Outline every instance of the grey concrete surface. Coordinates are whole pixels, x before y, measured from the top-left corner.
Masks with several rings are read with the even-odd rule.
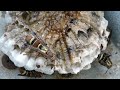
[[[114,42],[116,46],[120,49],[120,11],[105,11],[105,17],[109,22],[108,26],[112,31],[112,37],[111,37],[113,42]]]
[[[119,24],[120,20],[120,12],[114,11],[116,12],[110,11],[106,11],[105,14],[106,19],[109,21],[109,26],[111,30],[112,28],[112,42],[109,44],[107,50],[106,48],[106,52],[111,53],[112,56],[110,57],[113,63],[113,67],[110,69],[108,71],[105,75],[105,73],[107,69],[107,68],[99,64],[97,60],[92,63],[91,65],[91,69],[82,71],[78,74],[73,76],[70,78],[67,79],[120,79],[120,53],[119,46],[118,42],[119,44],[120,34],[119,36],[120,32],[120,22]],[[0,52],[0,79],[33,79],[35,78],[31,78],[20,76],[18,76],[19,71],[18,70],[18,69],[13,70],[9,70],[4,67],[3,66],[1,62],[1,57],[4,55],[2,54],[4,53]],[[49,76],[51,75],[45,75],[39,79],[65,79],[63,78],[59,75],[55,73],[56,74]],[[3,34],[5,28],[4,27],[6,23],[4,18],[0,19],[0,35],[2,35],[2,32]],[[118,47],[116,47],[117,45]]]

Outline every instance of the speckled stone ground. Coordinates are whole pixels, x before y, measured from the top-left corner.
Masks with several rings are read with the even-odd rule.
[[[91,69],[82,71],[80,73],[69,78],[67,79],[120,79],[120,51],[116,46],[115,48],[116,42],[115,45],[112,43],[110,44],[109,45],[107,49],[107,52],[111,53],[112,56],[110,57],[113,63],[113,67],[110,69],[108,71],[105,75],[105,73],[107,69],[107,68],[99,64],[97,60],[92,63],[91,65]],[[31,78],[20,76],[18,76],[19,72],[18,69],[10,70],[9,70],[4,67],[3,66],[1,62],[1,57],[2,59],[3,54],[4,53],[0,52],[0,79],[34,79],[36,78]],[[39,79],[65,79],[63,78],[57,74],[56,73],[50,76],[51,75],[45,75]],[[0,19],[0,34],[1,36],[4,31],[4,27],[6,23],[5,24],[5,19],[1,18],[3,19]],[[107,13],[107,18],[108,17],[107,19],[111,18],[109,17],[108,16],[109,16]],[[116,39],[112,37],[112,40]],[[113,26],[114,26],[113,24],[115,23],[110,24]],[[112,19],[109,20],[112,21]],[[113,28],[112,28],[113,30],[115,29]],[[109,11],[108,13],[110,13]],[[116,13],[118,13],[117,11]],[[118,21],[117,23],[119,23]],[[118,38],[117,40],[119,40]]]
[[[120,34],[119,36],[120,32],[120,11],[105,11],[105,17],[109,22],[108,27],[109,25],[109,28],[113,30],[112,35],[112,39],[116,46],[120,49]]]

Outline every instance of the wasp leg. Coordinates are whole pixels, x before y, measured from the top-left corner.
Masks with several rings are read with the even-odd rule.
[[[25,54],[22,55],[28,55],[28,59],[30,59],[31,55],[33,52],[30,48],[31,48],[31,46],[27,47],[29,48],[29,51],[26,51]]]
[[[41,54],[38,52],[36,52],[35,59],[36,60]]]
[[[22,37],[20,37],[20,39],[16,41],[16,43],[21,42],[25,43],[24,42],[24,38]]]
[[[29,47],[27,43],[24,43],[21,48],[21,50],[20,54],[25,51],[26,48]]]
[[[26,76],[24,75],[18,74],[18,76]]]
[[[105,72],[106,75],[109,69]]]
[[[24,52],[24,49],[21,49],[20,52],[21,55],[23,51]],[[25,55],[26,54],[24,54],[24,55]]]
[[[35,60],[39,57],[36,55],[35,58]]]
[[[28,59],[30,59],[31,55],[31,53],[27,53],[22,55],[28,55]]]

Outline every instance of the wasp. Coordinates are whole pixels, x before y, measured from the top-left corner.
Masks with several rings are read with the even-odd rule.
[[[111,55],[110,55],[106,53],[102,53],[104,54],[100,54],[98,57],[99,63],[104,66],[108,68],[109,70],[112,66],[112,62],[110,58]]]
[[[37,72],[34,70],[31,71],[25,70],[26,69],[22,67],[20,68],[19,69],[20,74],[17,75],[22,76],[33,77],[37,78],[38,77],[42,77],[42,73],[38,72]]]
[[[106,53],[101,53],[103,54],[98,55],[98,62],[102,65],[106,67],[107,69],[110,69],[112,66],[113,65],[111,60],[110,57],[112,55],[110,55]],[[107,73],[108,70],[105,72]]]
[[[56,77],[58,79],[69,79],[73,77],[74,75],[70,73],[66,74],[57,74]]]
[[[39,53],[45,57],[50,58],[52,61],[53,59],[53,54],[49,48],[48,49],[47,45],[42,39],[35,36],[31,34],[32,35],[28,35],[25,37],[25,41],[26,41],[29,46],[30,44],[30,48],[31,47],[35,50],[41,52]]]

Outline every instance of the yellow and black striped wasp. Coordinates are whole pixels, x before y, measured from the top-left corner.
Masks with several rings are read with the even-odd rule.
[[[111,55],[110,55],[106,53],[100,53],[102,54],[98,55],[98,62],[102,65],[106,67],[108,70],[107,69],[106,74],[107,72],[112,66],[113,64],[110,58]]]
[[[34,70],[31,71],[25,70],[26,69],[22,67],[20,68],[19,69],[20,74],[17,75],[22,76],[33,77],[37,78],[38,76],[38,78],[42,77],[43,74],[41,72],[37,72]]]

